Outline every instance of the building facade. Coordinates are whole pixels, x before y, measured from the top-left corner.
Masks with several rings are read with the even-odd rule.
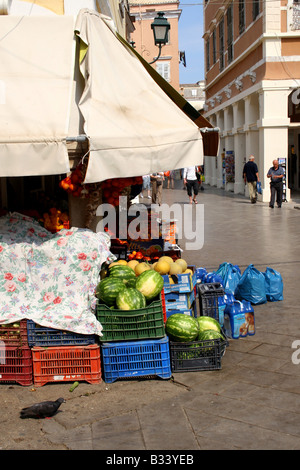
[[[202,80],[196,83],[188,84],[181,84],[180,87],[180,92],[183,97],[198,111],[202,114],[203,112],[203,107],[205,103],[205,82],[206,81]]]
[[[149,63],[153,61],[158,55],[158,47],[154,45],[153,33],[151,28],[151,24],[159,11],[164,12],[165,16],[170,24],[169,36],[169,40],[167,44],[163,46],[160,58],[152,65],[157,71],[161,75],[168,81],[176,91],[179,91],[179,63],[178,40],[178,23],[181,13],[179,6],[179,1],[169,0],[129,0],[130,14],[133,18],[135,30],[131,35],[131,39],[134,43],[137,52]]]
[[[299,108],[300,88],[300,5],[292,0],[269,1],[256,0],[250,1],[242,0],[217,2],[206,0],[204,7],[204,31],[206,98],[203,115],[215,126],[220,128],[220,145],[219,156],[215,159],[207,158],[205,162],[206,183],[243,195],[246,191],[242,174],[243,166],[250,154],[254,155],[258,165],[263,191],[260,197],[262,201],[268,201],[270,196],[269,181],[266,177],[267,172],[276,157],[286,166],[287,180],[285,198],[290,199],[290,189],[300,189],[300,112]]]

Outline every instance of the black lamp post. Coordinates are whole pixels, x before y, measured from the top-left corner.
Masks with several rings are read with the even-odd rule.
[[[159,53],[157,57],[151,62],[148,64],[152,64],[158,60],[161,54],[161,50],[163,45],[167,44],[168,40],[168,34],[170,29],[170,25],[168,21],[164,16],[164,12],[158,12],[156,17],[151,25],[151,29],[153,30],[154,40],[155,45],[159,47]]]

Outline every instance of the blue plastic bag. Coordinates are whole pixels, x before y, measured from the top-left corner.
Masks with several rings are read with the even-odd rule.
[[[266,295],[268,301],[279,301],[283,300],[283,282],[281,274],[277,271],[269,267],[267,267],[265,272],[263,274],[265,279],[265,283]]]
[[[265,283],[265,278],[264,274],[259,271],[255,268],[253,264],[250,264],[245,270],[237,286],[235,291],[235,295],[236,299],[241,300],[245,300],[251,302],[251,304],[262,304],[267,302]]]
[[[215,272],[210,272],[204,277],[203,282],[206,283],[221,283],[219,284],[223,285],[223,281],[222,277]]]
[[[256,189],[257,187],[257,192],[258,194],[262,194],[262,191],[261,182],[257,181],[257,184]]]
[[[225,293],[234,295],[236,287],[241,277],[240,269],[235,264],[235,266],[230,263],[224,263],[220,264],[218,269],[215,273],[220,276],[223,280],[223,284]]]

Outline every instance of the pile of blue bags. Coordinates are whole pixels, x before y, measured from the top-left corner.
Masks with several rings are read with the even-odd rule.
[[[197,268],[197,277],[200,282],[205,283],[214,283],[218,282],[223,286],[225,293],[232,295],[238,300],[243,301],[247,301],[254,305],[262,304],[268,301],[272,302],[283,300],[283,282],[281,274],[274,269],[267,267],[265,272],[261,272],[251,264],[241,273],[239,266],[225,262],[220,264],[218,270],[213,272],[207,272],[205,268]]]
[[[224,262],[219,267],[217,271],[207,272],[205,268],[196,268],[197,281],[200,283],[214,283],[218,288],[218,316],[217,318],[227,337],[235,339],[255,334],[255,326],[254,311],[252,305],[264,304],[268,301],[272,302],[283,300],[283,282],[281,274],[277,271],[269,267],[267,267],[265,272],[261,272],[255,268],[253,264],[249,265],[242,274],[240,270],[239,266]],[[220,295],[220,286],[222,286],[225,295]]]

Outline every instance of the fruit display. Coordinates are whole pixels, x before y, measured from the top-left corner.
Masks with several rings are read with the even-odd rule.
[[[98,284],[95,293],[97,298],[102,302],[108,306],[123,310],[133,310],[143,308],[153,300],[157,298],[161,292],[164,284],[162,276],[145,263],[145,267],[142,263],[134,263],[124,260],[120,260],[109,264],[108,269],[102,270],[102,278]]]
[[[40,219],[40,223],[48,230],[53,233],[57,232],[64,228],[69,228],[69,217],[67,213],[63,212],[58,209],[54,207],[49,209],[49,211],[44,213],[42,218]]]

